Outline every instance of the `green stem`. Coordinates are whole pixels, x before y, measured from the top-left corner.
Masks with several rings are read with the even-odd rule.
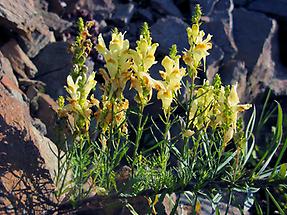
[[[142,123],[143,119],[143,115],[144,105],[141,104],[139,107],[138,123],[137,128],[135,144],[134,148],[133,159],[133,165],[134,167],[134,163],[138,154],[138,150],[139,146],[143,131],[143,127]]]

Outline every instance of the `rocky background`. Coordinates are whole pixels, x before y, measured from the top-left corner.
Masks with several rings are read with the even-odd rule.
[[[17,0],[0,0],[0,184],[0,214],[16,212],[30,214],[50,210],[55,204],[55,200],[51,197],[54,186],[52,179],[57,168],[57,148],[54,143],[59,142],[61,137],[55,130],[59,125],[56,114],[57,107],[55,100],[60,95],[64,94],[64,86],[71,67],[71,56],[68,51],[68,42],[74,38],[76,32],[75,23],[78,17],[82,17],[86,20],[96,20],[97,24],[92,34],[102,33],[107,40],[111,35],[110,30],[117,26],[121,31],[127,31],[126,35],[133,47],[139,35],[140,28],[143,22],[147,21],[151,27],[152,36],[155,41],[160,43],[157,55],[158,59],[169,53],[169,48],[173,43],[177,44],[180,51],[188,46],[185,29],[190,23],[192,11],[196,3],[201,3],[204,15],[203,19],[205,31],[214,35],[213,40],[214,47],[208,59],[206,76],[209,80],[218,72],[221,76],[224,84],[228,84],[238,82],[241,101],[262,103],[261,98],[266,89],[271,88],[275,96],[284,101],[287,91],[287,0],[148,0]],[[102,58],[94,52],[87,66],[95,70],[102,65]],[[154,77],[158,77],[158,67],[152,71]]]

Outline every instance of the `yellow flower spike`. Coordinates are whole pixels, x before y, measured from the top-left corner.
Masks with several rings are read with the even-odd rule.
[[[151,66],[156,63],[154,54],[158,46],[157,43],[152,44],[150,34],[148,29],[148,25],[145,23],[139,40],[137,41],[137,45],[136,50],[130,50],[130,54],[133,60],[132,65],[133,74],[131,78],[131,87],[137,91],[137,96],[135,97],[135,101],[145,106],[152,97],[152,89],[155,88],[155,79],[151,78],[148,72]]]

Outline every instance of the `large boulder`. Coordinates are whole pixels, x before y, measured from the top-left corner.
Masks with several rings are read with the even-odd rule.
[[[263,14],[242,9],[235,9],[233,14],[234,16],[234,36],[236,44],[238,48],[238,52],[236,56],[236,59],[244,62],[246,67],[248,71],[248,95],[249,100],[253,100],[257,95],[264,91],[265,91],[266,87],[270,85],[275,72],[274,61],[272,52],[272,48],[275,44],[271,41],[278,42],[273,40],[274,36],[277,31],[277,24],[275,20],[269,18]],[[280,53],[276,53],[277,55]]]
[[[177,44],[178,51],[180,52],[184,50],[186,48],[188,48],[188,42],[187,38],[186,29],[188,26],[185,22],[178,18],[174,17],[166,17],[168,18],[163,18],[158,20],[156,23],[151,26],[151,34],[154,41],[159,43],[160,45],[158,48],[159,53],[163,55],[165,55],[169,53],[169,49],[173,44]]]
[[[248,7],[248,9],[256,11],[261,12],[268,14],[272,14],[272,15],[284,17],[287,19],[287,0],[279,0],[275,1],[265,0],[253,0]]]
[[[22,78],[33,78],[37,72],[38,71],[36,67],[26,54],[24,52],[18,44],[14,39],[11,39],[10,41],[3,45],[0,49],[5,57],[7,57],[11,63],[13,69],[18,76]]]
[[[212,34],[213,36],[212,41],[216,44],[222,49],[224,53],[224,57],[223,61],[226,62],[234,57],[237,51],[237,49],[236,45],[234,41],[233,32],[233,17],[232,12],[234,8],[234,6],[232,0],[219,0],[215,5],[212,11],[208,17],[206,18],[206,22],[203,26],[204,30],[208,33]]]
[[[168,15],[182,18],[182,15],[180,11],[174,3],[173,0],[163,0],[165,1],[159,0],[151,0],[150,3],[152,8],[156,11],[164,15]]]
[[[46,84],[46,91],[52,98],[57,99],[61,95],[65,94],[64,86],[66,85],[66,79],[70,72],[72,67],[72,56],[68,50],[68,44],[64,42],[56,42],[50,44],[43,49],[33,60],[39,71],[36,78],[40,80]]]
[[[1,192],[0,199],[0,213],[7,214],[42,214],[52,209],[55,205],[53,196],[54,186],[53,180],[57,166],[57,159],[52,150],[57,154],[57,149],[53,143],[48,139],[42,136],[38,130],[32,124],[32,119],[31,119],[28,106],[23,99],[24,95],[14,82],[8,75],[1,71],[0,90],[0,153],[1,157],[0,162],[0,188]]]

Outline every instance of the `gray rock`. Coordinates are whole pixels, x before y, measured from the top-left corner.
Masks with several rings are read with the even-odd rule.
[[[219,74],[224,85],[228,85],[233,84],[231,85],[238,83],[237,91],[241,102],[248,102],[244,99],[246,99],[245,95],[246,91],[247,75],[248,72],[245,66],[244,62],[233,60],[231,60],[222,66],[219,71]]]
[[[193,11],[196,4],[200,4],[202,11],[204,16],[209,16],[213,11],[215,4],[219,1],[221,0],[189,0],[190,4],[190,8],[192,12]]]
[[[39,131],[41,135],[45,136],[47,133],[46,125],[40,120],[40,119],[36,118],[32,120],[32,125]]]
[[[141,8],[139,8],[136,13],[137,13],[138,16],[144,21],[148,22],[152,22],[153,20],[153,15],[151,11],[147,9]]]
[[[186,48],[188,48],[188,42],[187,38],[186,29],[188,26],[185,22],[178,18],[174,17],[166,17],[168,18],[163,18],[159,20],[154,24],[151,27],[151,32],[153,40],[161,44],[158,48],[158,51],[162,54],[164,55],[169,53],[169,49],[173,44],[177,44],[178,51],[180,52],[184,50]]]
[[[150,3],[152,8],[160,13],[164,14],[165,15],[169,15],[182,18],[182,15],[180,11],[174,3],[173,0],[151,0]]]
[[[267,0],[253,0],[248,7],[248,9],[261,12],[268,14],[270,14],[280,16],[287,18],[287,1],[285,0],[277,0],[273,1]]]
[[[72,23],[65,20],[59,17],[57,14],[49,12],[44,11],[43,10],[42,15],[47,26],[51,29],[57,34],[63,33],[65,30],[72,26]]]
[[[233,17],[232,13],[234,6],[232,2],[232,0],[220,0],[214,7],[213,11],[207,19],[205,25],[204,23],[203,28],[207,34],[208,33],[209,33],[213,35],[212,41],[213,41],[223,50],[224,54],[224,59],[223,61],[225,62],[231,59],[236,55],[237,49],[236,45],[234,41],[233,32]]]
[[[233,0],[235,5],[241,6],[245,6],[248,2],[248,0]]]
[[[255,12],[251,12],[243,9],[235,9],[233,13],[234,19],[234,31],[233,31],[235,42],[238,48],[238,52],[235,58],[244,62],[249,71],[253,69],[257,62],[264,48],[264,45],[272,30],[274,24],[273,20],[267,17],[263,14]]]
[[[276,68],[276,56],[279,57],[279,51],[274,49],[278,41],[275,41],[274,39],[277,33],[277,24],[275,20],[269,18],[263,14],[257,12],[247,11],[243,9],[235,9],[233,15],[234,13],[234,36],[238,49],[238,54],[236,55],[236,59],[245,62],[246,67],[248,70],[248,82],[247,99],[250,101],[256,98],[260,94],[265,91],[267,87],[271,86],[275,74]]]
[[[210,52],[210,54],[206,59],[206,75],[208,80],[211,81],[216,73],[218,72],[220,66],[222,61],[224,58],[224,53],[220,47],[219,47],[214,43],[213,42],[213,46]]]
[[[100,19],[106,19],[111,18],[112,12],[114,11],[115,7],[112,0],[84,0],[80,1],[80,7],[83,8],[88,9],[95,17],[99,16]]]
[[[24,51],[27,51],[28,56],[31,57],[35,56],[39,51],[42,48],[50,42],[51,38],[51,33],[48,28],[48,27],[44,22],[41,14],[37,13],[35,8],[31,1],[13,0],[14,1],[0,0],[0,25],[19,34],[21,43],[20,45]]]
[[[39,72],[36,78],[42,81],[46,84],[46,91],[52,98],[57,99],[61,95],[65,94],[64,86],[66,85],[66,79],[69,74],[72,67],[72,55],[68,51],[68,44],[64,42],[56,42],[50,44],[43,49],[33,60],[34,64],[38,67]]]
[[[134,14],[135,10],[135,4],[131,3],[127,4],[117,4],[116,7],[115,13],[113,14],[112,19],[119,20],[125,23],[125,24],[129,23],[131,19]]]

